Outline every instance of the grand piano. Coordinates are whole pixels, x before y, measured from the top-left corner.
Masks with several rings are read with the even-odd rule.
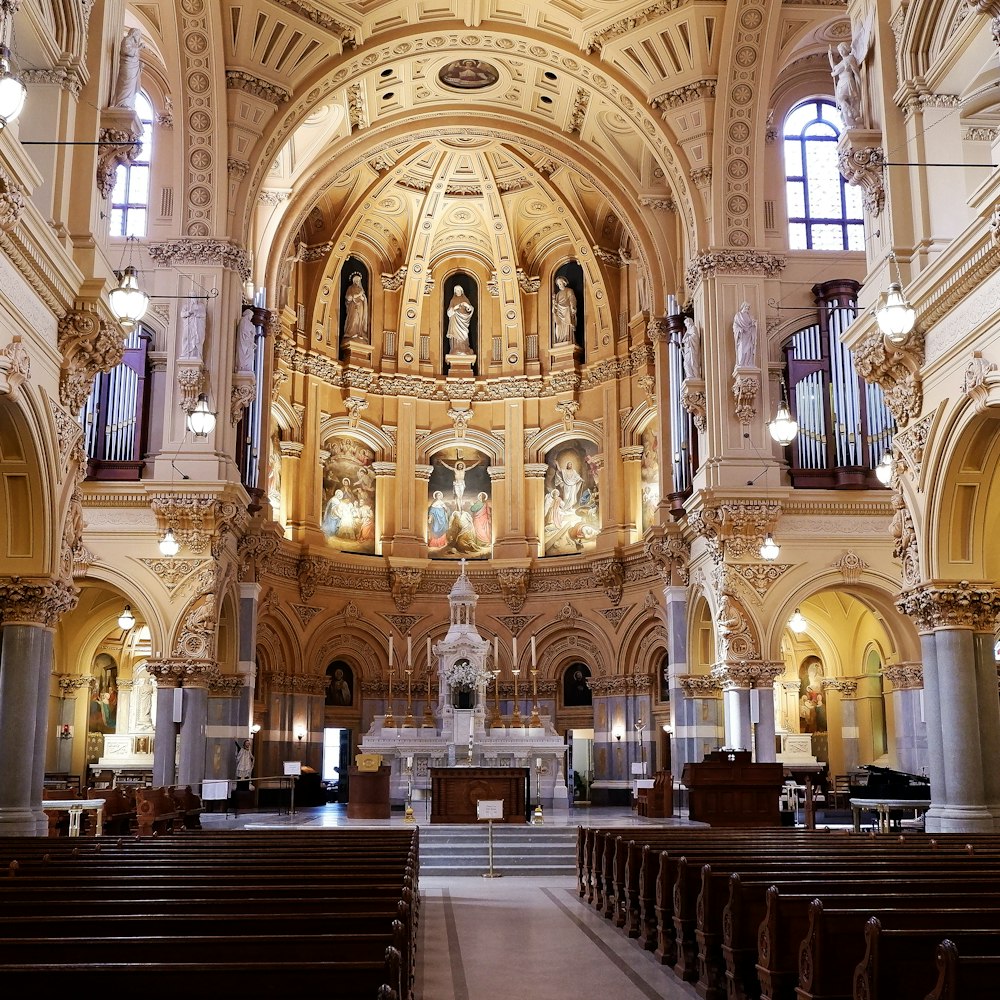
[[[909,773],[875,765],[866,765],[852,774],[849,781],[850,803],[853,815],[855,832],[860,832],[861,815],[864,810],[875,812],[878,832],[888,832],[895,827],[900,828],[903,817],[909,811],[918,819],[931,805],[929,777]]]

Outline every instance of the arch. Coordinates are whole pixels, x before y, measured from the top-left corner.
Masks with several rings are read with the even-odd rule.
[[[573,429],[568,432],[562,424],[553,424],[541,430],[525,443],[525,454],[529,462],[544,462],[545,456],[552,448],[565,441],[581,438],[594,444],[600,452],[604,446],[604,439],[600,428],[590,421],[581,420],[573,422]]]
[[[319,436],[321,447],[330,437],[343,436],[354,438],[372,449],[376,454],[379,461],[395,461],[395,442],[386,432],[367,421],[361,419],[355,427],[348,416],[328,416],[321,422]]]
[[[35,415],[18,404],[26,398],[22,389],[17,401],[0,395],[0,471],[5,487],[0,493],[0,524],[19,527],[17,531],[6,530],[0,533],[0,574],[15,576],[45,576],[53,570],[56,557],[56,541],[62,534],[56,531],[53,516],[54,483],[47,471],[59,468],[52,456],[45,455],[44,436]]]
[[[328,619],[309,640],[304,650],[302,659],[303,673],[309,675],[324,676],[326,668],[333,659],[344,659],[353,667],[356,685],[381,678],[384,673],[383,664],[388,664],[388,639],[375,623],[369,622],[361,617],[352,600],[337,614]]]
[[[967,395],[953,415],[932,438],[924,457],[923,479],[927,493],[920,555],[925,577],[930,579],[984,581],[994,584],[1000,581],[1000,552],[998,546],[988,544],[989,533],[1000,521],[1000,421],[995,418],[996,406],[979,413]],[[909,507],[914,515],[919,506]],[[908,498],[909,505],[919,498]]]
[[[131,604],[137,618],[142,620],[150,630],[151,649],[155,651],[165,651],[167,647],[168,626],[161,612],[161,608],[154,602],[146,591],[137,585],[134,572],[127,574],[114,566],[98,561],[90,565],[85,575],[75,578],[74,582],[79,587],[84,588],[96,583],[104,583],[119,593],[123,600]]]
[[[503,444],[489,433],[470,427],[465,430],[463,438],[456,437],[454,428],[446,428],[428,435],[419,442],[416,463],[425,465],[429,464],[434,454],[449,448],[471,448],[487,455],[490,460],[490,465],[502,465],[504,459]]]

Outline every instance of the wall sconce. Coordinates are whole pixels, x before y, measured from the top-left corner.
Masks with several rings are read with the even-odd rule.
[[[261,725],[258,723],[254,723],[251,727],[251,731],[252,735],[256,736],[261,730]]]
[[[136,620],[131,608],[130,604],[126,603],[122,611],[118,617],[117,622],[118,626],[126,632],[135,626]]]
[[[299,742],[303,741],[306,734],[304,729],[299,728],[295,730],[295,737]]]
[[[166,557],[173,557],[178,553],[180,546],[174,535],[172,529],[168,527],[163,537],[159,540],[158,545],[160,553]]]
[[[72,739],[73,735],[73,727],[69,724],[63,723],[59,729],[58,736],[59,740],[65,740]]]
[[[623,729],[620,725],[616,725],[611,732],[613,736],[616,741],[621,742],[624,733]]]

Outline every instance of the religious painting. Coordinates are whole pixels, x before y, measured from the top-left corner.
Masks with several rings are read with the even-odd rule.
[[[369,270],[362,260],[350,255],[341,268],[341,283],[340,324],[342,345],[353,343],[370,343],[370,312],[369,293],[370,289]]]
[[[488,559],[492,554],[493,533],[492,485],[488,474],[489,462],[488,457],[473,449],[446,449],[432,456],[432,470],[428,486],[427,532],[428,555],[433,558],[447,558]]]
[[[329,706],[346,707],[353,705],[353,670],[347,663],[341,660],[336,660],[326,670],[327,684],[325,699],[325,704]]]
[[[438,76],[440,82],[449,87],[464,90],[471,90],[480,89],[491,86],[499,80],[499,72],[494,65],[486,61],[474,58],[462,58],[448,63],[439,71]]]
[[[591,671],[587,665],[581,662],[574,662],[566,668],[563,674],[563,701],[564,707],[588,707],[592,705],[592,694],[590,686]]]
[[[660,498],[657,437],[655,428],[652,424],[641,434],[642,452],[640,467],[641,481],[641,529],[643,533],[652,525],[656,523],[656,511]]]
[[[375,554],[375,518],[376,490],[373,466],[375,455],[373,450],[355,439],[346,437],[334,437],[324,444],[330,456],[324,461],[323,478],[323,505],[321,527],[330,547],[343,551],[370,554]]]
[[[92,672],[95,681],[92,685],[89,707],[88,728],[91,733],[112,734],[116,733],[118,696],[118,664],[114,657],[105,651],[95,655]]]
[[[799,717],[801,733],[817,734],[827,732],[827,717],[823,687],[823,678],[822,665],[819,659],[811,656],[805,659],[799,669],[800,686],[799,695]]]
[[[562,442],[550,449],[545,458],[547,466],[543,512],[544,536],[544,552],[545,556],[576,554],[594,549],[600,528],[599,499],[599,477],[596,461],[597,445],[579,438]]]

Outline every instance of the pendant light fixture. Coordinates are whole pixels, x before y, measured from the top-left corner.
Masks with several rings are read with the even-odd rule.
[[[24,84],[14,70],[11,51],[7,45],[0,43],[0,128],[5,127],[17,118],[23,108],[27,92]]]
[[[771,532],[767,532],[759,551],[761,558],[770,562],[776,560],[780,553],[780,547],[775,541]]]
[[[891,452],[888,451],[883,454],[882,458],[875,468],[874,471],[877,478],[882,485],[888,487],[891,481],[894,468],[894,461]]]
[[[180,546],[174,535],[172,529],[168,527],[163,537],[159,541],[158,546],[162,555],[169,558],[174,556],[178,553]]]
[[[889,255],[890,263],[895,264],[897,280],[890,283],[888,290],[881,295],[875,311],[875,318],[882,333],[892,344],[901,344],[905,342],[915,323],[915,311],[904,296],[898,264],[894,252]]]
[[[131,608],[130,604],[126,603],[117,620],[118,626],[126,632],[135,626],[136,620]]]
[[[774,417],[768,424],[768,430],[773,440],[783,447],[791,444],[797,434],[798,428],[797,422],[793,419],[787,399],[787,392],[783,376],[781,382],[781,399]]]
[[[207,395],[202,392],[199,397],[194,409],[188,414],[186,424],[189,431],[197,438],[207,438],[216,427],[217,416],[209,407]]]
[[[802,614],[799,608],[796,608],[793,614],[788,621],[788,626],[795,634],[802,634],[808,627],[808,622]]]

